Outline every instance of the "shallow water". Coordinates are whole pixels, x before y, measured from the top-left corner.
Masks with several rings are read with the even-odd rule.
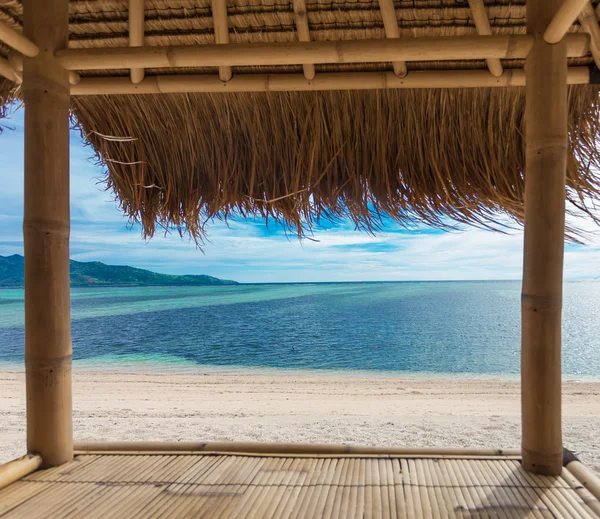
[[[294,285],[247,285],[227,287],[160,287],[72,289],[72,326],[74,358],[79,369],[177,372],[182,371],[253,369],[363,371],[408,375],[473,376],[516,376],[519,370],[520,282],[403,282]],[[565,283],[563,371],[568,378],[600,378],[600,281]],[[0,365],[11,366],[21,363],[24,344],[23,290],[0,290]]]

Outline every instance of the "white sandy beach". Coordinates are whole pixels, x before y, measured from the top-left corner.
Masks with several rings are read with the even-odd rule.
[[[401,378],[286,374],[206,375],[95,373],[74,373],[74,431],[76,440],[123,441],[142,440],[195,441],[237,440],[244,441],[341,443],[373,445],[423,447],[475,447],[518,448],[520,440],[519,385],[514,381]],[[564,444],[595,470],[600,473],[600,382],[565,382],[564,387]],[[0,372],[0,463],[25,453],[25,400],[24,377],[22,373]]]

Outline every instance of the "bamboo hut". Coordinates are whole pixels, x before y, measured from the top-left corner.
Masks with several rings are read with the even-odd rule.
[[[25,266],[27,455],[0,467],[0,516],[19,517],[600,517],[600,480],[563,447],[561,432],[561,313],[564,240],[581,238],[577,228],[565,228],[565,213],[573,209],[592,218],[600,193],[598,140],[600,41],[596,2],[569,0],[1,0],[0,5],[0,92],[5,110],[17,98],[25,104]],[[522,449],[517,451],[224,443],[73,443],[72,425],[69,281],[69,121],[77,125],[107,168],[106,182],[127,214],[151,237],[157,226],[173,226],[201,243],[206,222],[236,214],[274,218],[302,236],[318,218],[350,217],[360,229],[375,230],[383,213],[404,225],[422,222],[441,227],[460,222],[498,229],[509,219],[525,227],[522,305]]]

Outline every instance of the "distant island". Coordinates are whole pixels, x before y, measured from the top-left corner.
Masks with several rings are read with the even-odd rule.
[[[156,285],[183,286],[230,285],[237,285],[236,281],[224,280],[206,275],[167,275],[128,266],[109,265],[99,262],[81,262],[70,259],[70,274],[71,286],[76,287],[111,286],[145,286]],[[9,256],[0,256],[0,288],[11,288],[24,287],[24,257],[16,254]]]

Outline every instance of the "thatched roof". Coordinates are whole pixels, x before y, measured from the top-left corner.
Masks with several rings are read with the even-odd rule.
[[[114,191],[127,215],[143,223],[146,235],[153,235],[156,225],[174,225],[198,239],[207,219],[236,213],[274,217],[300,233],[317,218],[349,215],[361,228],[373,228],[383,212],[406,226],[420,220],[440,227],[454,221],[494,226],[507,215],[518,221],[523,216],[524,160],[524,90],[520,88],[484,88],[307,92],[219,93],[152,95],[72,96],[74,118],[107,167],[107,186]],[[570,150],[568,176],[568,199],[584,210],[600,198],[600,181],[597,136],[599,123],[598,87],[590,85],[570,86]],[[214,30],[210,0],[146,0],[145,45],[184,45],[214,43]],[[311,39],[330,40],[386,38],[378,0],[306,0]],[[294,41],[298,38],[290,0],[228,0],[230,42],[271,42]],[[128,0],[71,0],[70,5],[70,48],[128,46]],[[466,0],[395,0],[400,37],[476,34],[472,15]],[[485,0],[493,34],[525,34],[525,9],[523,0]],[[486,69],[484,60],[464,62],[410,62],[407,69]],[[21,25],[21,1],[5,0],[0,6],[0,19],[17,28]],[[354,64],[316,65],[316,73],[344,70],[392,70],[392,64]],[[234,74],[303,72],[301,66],[234,67]],[[189,69],[148,69],[145,74],[172,73],[218,74],[216,67]],[[570,65],[591,65],[592,56],[570,59]],[[523,67],[522,60],[502,60],[505,68]],[[83,71],[82,76],[102,76],[108,71]],[[128,69],[109,71],[112,76],[128,76]]]

